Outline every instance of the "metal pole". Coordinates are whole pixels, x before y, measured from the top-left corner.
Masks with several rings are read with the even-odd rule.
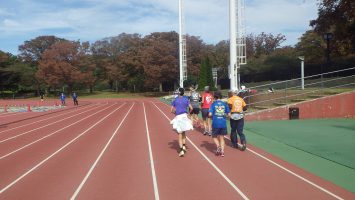
[[[304,58],[305,60],[304,56],[300,56],[298,57],[301,61],[301,87],[303,91],[304,89]]]
[[[302,90],[304,90],[304,60],[301,60],[301,82]]]
[[[233,91],[234,90],[238,89],[237,84],[237,79],[236,75],[237,73],[237,60],[236,37],[237,39],[236,32],[237,34],[236,25],[236,0],[229,0],[229,18],[230,38],[230,87]]]
[[[182,47],[183,43],[182,38],[183,33],[182,32],[183,25],[182,18],[182,0],[179,0],[179,63],[180,79],[179,83],[180,87],[184,88],[183,83],[183,58]]]

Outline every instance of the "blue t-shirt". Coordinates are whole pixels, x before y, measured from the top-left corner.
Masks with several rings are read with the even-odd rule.
[[[185,113],[187,113],[187,109],[189,106],[189,102],[188,98],[187,98],[184,96],[180,96],[176,98],[175,99],[172,103],[171,105],[175,107],[176,111],[176,113],[174,114],[179,115]]]
[[[227,128],[226,119],[226,114],[230,113],[230,110],[228,105],[224,102],[220,100],[216,100],[211,106],[209,110],[210,113],[212,113],[212,127],[215,128]]]
[[[66,97],[63,93],[60,97],[61,100],[64,101]]]

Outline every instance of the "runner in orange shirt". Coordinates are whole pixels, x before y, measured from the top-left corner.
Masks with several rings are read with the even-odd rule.
[[[242,146],[241,150],[244,151],[246,148],[246,139],[244,133],[243,135],[244,119],[244,113],[247,109],[245,101],[240,97],[236,95],[236,91],[229,91],[228,94],[229,98],[227,102],[231,110],[230,124],[231,128],[231,132],[230,137],[232,144],[234,148],[238,148],[238,145],[237,132],[239,136]]]

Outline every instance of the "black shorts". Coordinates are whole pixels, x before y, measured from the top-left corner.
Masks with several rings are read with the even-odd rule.
[[[203,120],[206,120],[208,118],[209,110],[208,108],[202,108],[202,110],[201,111]]]
[[[222,136],[227,135],[227,128],[212,128],[212,137]]]
[[[191,113],[191,114],[195,114],[198,115],[200,111],[200,108],[193,108],[192,112]]]

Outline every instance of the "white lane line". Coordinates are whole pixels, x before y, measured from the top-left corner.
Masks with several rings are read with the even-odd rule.
[[[27,134],[40,129],[47,127],[51,125],[56,124],[60,122],[74,117],[87,112],[93,109],[96,109],[94,108],[87,110],[83,112],[78,113],[76,114],[62,119],[54,122],[52,123],[47,124],[43,126],[41,126],[19,134],[8,138],[0,141],[0,144],[5,142],[16,138]]]
[[[120,108],[117,108],[107,115],[91,126],[83,132],[73,139],[67,143],[59,149],[49,156],[43,160],[35,166],[22,175],[5,187],[0,190],[0,195],[19,181],[26,177],[29,174],[38,168],[47,161],[56,155],[72,143],[85,134],[107,118],[119,109],[122,107],[118,107]]]
[[[322,191],[335,198],[339,200],[343,200],[344,199],[340,197],[331,192],[324,188],[311,181],[292,171],[270,159],[254,151],[249,148],[246,149],[259,157],[264,159],[270,163],[278,167],[294,176],[311,185]],[[225,137],[226,139],[230,140],[229,138]]]
[[[82,119],[60,129],[45,136],[26,145],[18,149],[11,152],[0,157],[0,161],[1,160],[13,154],[30,146],[55,134],[76,124],[96,114],[108,109],[112,107],[113,105],[110,106],[102,110],[100,110]],[[125,103],[122,105],[121,105],[122,107]]]
[[[146,129],[148,144],[150,160],[151,170],[152,175],[153,183],[154,190],[155,200],[159,200],[159,194],[157,180],[154,164],[154,162],[152,150],[150,138],[149,127],[148,128],[147,116],[144,101],[143,104],[144,111],[145,123]]]
[[[70,199],[73,200],[76,198],[80,191],[83,187],[86,182],[96,166],[99,161],[103,155],[113,139],[118,132],[118,131],[128,115],[135,104],[134,102],[120,123],[109,140],[106,144],[97,158],[84,178],[74,193]]]
[[[91,104],[90,106],[83,108],[78,109],[78,110],[74,110],[70,112],[63,113],[59,115],[57,115],[47,118],[37,121],[27,124],[19,126],[13,128],[7,129],[3,131],[0,131],[0,133],[6,132],[12,130],[23,127],[38,123],[44,121],[54,118],[64,115],[79,111],[80,110],[83,110],[87,108],[93,107],[96,104]],[[97,103],[96,105],[98,105]]]
[[[24,114],[26,112],[20,112],[16,113],[8,113],[7,115],[1,116],[0,117],[0,118],[9,117],[20,114]]]
[[[259,157],[264,159],[270,163],[280,168],[298,178],[311,185],[335,198],[339,200],[343,200],[344,199],[340,197],[320,186],[296,173],[279,164],[264,156],[248,148],[246,149]],[[163,104],[169,107],[170,107],[169,105],[165,104]],[[230,140],[229,138],[225,137],[226,139]]]
[[[186,138],[194,147],[205,159],[226,181],[235,189],[244,200],[248,200],[248,197],[232,182],[217,166],[201,151],[187,136]],[[171,120],[156,104],[152,102],[155,107],[165,116],[168,121],[172,121]]]

